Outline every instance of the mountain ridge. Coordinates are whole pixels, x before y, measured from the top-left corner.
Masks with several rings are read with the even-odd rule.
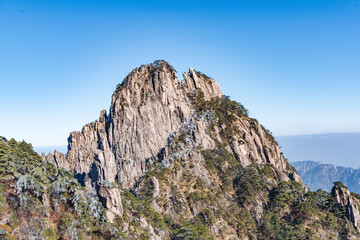
[[[330,191],[334,182],[339,181],[343,182],[352,192],[360,193],[360,169],[356,169],[348,167],[337,166],[333,164],[327,164],[319,162],[309,161],[300,161],[291,163],[297,170],[306,185],[311,189],[315,190],[320,188],[327,191]]]

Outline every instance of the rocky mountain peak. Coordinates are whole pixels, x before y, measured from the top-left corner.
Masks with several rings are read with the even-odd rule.
[[[121,102],[125,105],[134,105],[136,106],[145,104],[150,100],[160,100],[163,104],[167,101],[175,101],[179,98],[183,98],[189,93],[197,89],[201,89],[204,94],[204,99],[209,100],[215,97],[221,97],[222,95],[220,88],[214,79],[212,79],[202,73],[190,68],[188,73],[183,73],[184,80],[180,82],[177,78],[175,69],[165,61],[161,60],[158,60],[151,64],[143,65],[138,68],[136,68],[124,79],[122,83],[118,85],[112,97],[111,114],[114,114],[117,109],[113,109],[117,102]]]
[[[301,179],[283,156],[279,147],[269,131],[261,125],[254,119],[248,117],[246,108],[223,95],[216,81],[202,73],[190,68],[188,73],[183,73],[184,81],[178,81],[174,68],[165,61],[156,61],[151,64],[143,65],[133,70],[116,89],[112,97],[109,115],[105,110],[101,111],[99,119],[84,126],[81,132],[72,132],[68,139],[68,152],[65,159],[60,154],[50,155],[50,159],[59,167],[63,167],[73,172],[75,176],[81,183],[89,188],[94,188],[104,205],[108,210],[108,216],[115,216],[123,211],[120,200],[112,197],[116,195],[116,190],[104,190],[104,183],[116,183],[128,189],[134,189],[138,187],[142,177],[150,170],[151,166],[160,164],[170,169],[175,161],[191,159],[197,163],[192,171],[196,174],[203,177],[205,182],[210,183],[209,171],[204,167],[204,161],[203,151],[215,149],[222,145],[223,152],[229,152],[230,159],[235,159],[240,165],[245,167],[252,164],[269,165],[279,181],[287,181],[294,180],[302,183]],[[231,165],[226,160],[221,168],[226,168]],[[257,216],[261,216],[262,208],[258,208]]]
[[[177,78],[175,69],[165,61],[156,61],[151,64],[143,65],[133,70],[116,89],[113,95],[109,116],[104,109],[100,114],[99,120],[85,125],[81,132],[71,132],[69,139],[69,151],[67,155],[70,169],[74,169],[76,174],[94,176],[94,181],[101,179],[113,182],[119,182],[127,186],[134,186],[137,180],[145,171],[145,163],[147,159],[157,155],[166,144],[169,135],[177,129],[181,124],[189,119],[192,107],[187,95],[191,92],[200,89],[206,100],[222,96],[220,88],[216,82],[205,75],[190,68],[189,73],[183,73],[184,80],[180,82]],[[94,162],[90,156],[98,160],[96,164],[103,165],[104,170],[101,174],[90,172]]]

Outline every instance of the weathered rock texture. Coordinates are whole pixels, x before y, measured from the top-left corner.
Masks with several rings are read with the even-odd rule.
[[[194,119],[193,107],[187,95],[199,89],[204,93],[204,100],[223,97],[217,82],[190,68],[189,73],[183,73],[184,80],[181,82],[177,80],[175,72],[167,63],[161,62],[152,63],[134,70],[117,88],[113,95],[109,115],[103,109],[98,120],[84,126],[81,132],[71,132],[69,139],[69,150],[67,154],[67,161],[63,161],[62,157],[56,155],[52,157],[57,166],[62,166],[73,171],[80,179],[87,175],[94,181],[102,180],[119,183],[126,187],[131,188],[135,186],[138,180],[146,171],[146,164],[147,160],[157,156],[166,145],[170,136],[186,122],[192,121],[196,128],[194,132],[197,136],[195,142],[205,148],[211,148],[215,146],[214,141],[205,133],[204,122]],[[231,150],[244,166],[248,165],[254,160],[258,163],[267,162],[275,165],[284,180],[291,178],[301,181],[295,172],[289,169],[289,165],[282,155],[279,147],[266,138],[266,134],[258,123],[252,123],[247,120],[239,120],[235,124],[241,133],[238,140],[232,143]]]
[[[355,197],[350,194],[350,192],[344,185],[340,184],[335,184],[332,190],[332,195],[334,196],[336,207],[341,208],[341,207],[345,208],[347,216],[350,221],[357,230],[360,230],[360,216],[359,211],[360,201]]]
[[[71,132],[69,139],[69,150],[67,156],[70,169],[80,176],[89,174],[93,181],[102,180],[120,183],[126,187],[134,187],[138,179],[146,170],[146,160],[158,154],[160,150],[166,145],[169,135],[191,116],[191,105],[186,97],[187,93],[199,87],[204,88],[206,98],[221,97],[221,91],[215,80],[205,80],[196,76],[195,70],[191,69],[189,75],[184,75],[185,79],[182,83],[177,80],[174,70],[164,63],[146,65],[133,71],[122,84],[118,86],[113,95],[109,116],[105,111],[101,112],[99,120],[84,126],[81,132]]]
[[[55,154],[49,153],[47,156],[50,161],[56,166],[58,167],[56,168],[60,168],[62,167],[66,169],[69,169],[69,165],[64,154],[55,150],[54,153]],[[42,158],[45,159],[45,155],[43,153]]]
[[[115,217],[116,217],[116,215],[122,216],[123,212],[120,189],[115,188],[111,188],[103,186],[99,186],[98,194],[99,198],[103,205],[107,210],[107,217],[110,222],[113,222]]]
[[[215,119],[214,111],[210,110],[200,114],[196,113],[196,104],[189,97],[201,94],[201,101],[208,101],[222,98],[222,93],[217,83],[209,77],[190,68],[189,73],[183,73],[184,80],[180,82],[176,76],[175,70],[163,60],[134,69],[126,78],[123,83],[118,85],[113,95],[109,114],[102,110],[98,120],[84,126],[81,132],[72,132],[68,140],[69,144],[66,159],[58,153],[48,156],[58,167],[63,167],[74,172],[75,176],[84,184],[89,177],[94,184],[101,181],[119,184],[128,189],[136,187],[140,178],[147,170],[147,163],[161,162],[168,166],[173,161],[177,158],[182,158],[186,153],[191,158],[201,160],[203,156],[195,149],[211,149],[215,147],[217,142],[225,142],[220,133],[226,130],[226,126],[215,126],[210,136],[209,127]],[[279,178],[284,181],[294,180],[302,182],[298,175],[283,156],[280,149],[274,140],[268,137],[266,130],[255,119],[237,117],[230,125],[237,130],[227,148],[241,164],[245,167],[253,163],[260,164],[272,164]],[[180,149],[177,153],[169,153],[169,144],[179,131],[186,131],[190,137],[184,149]],[[113,203],[113,198],[102,201],[110,212],[117,214],[122,212],[121,204]],[[113,195],[98,188],[98,195],[103,198]],[[204,173],[198,172],[206,177],[206,170],[200,170]]]

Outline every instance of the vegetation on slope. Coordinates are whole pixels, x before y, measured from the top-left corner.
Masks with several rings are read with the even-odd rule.
[[[348,239],[352,237],[359,237],[359,233],[354,229],[349,221],[349,214],[344,207],[334,204],[334,194],[321,191],[306,191],[300,183],[294,181],[284,182],[281,178],[275,166],[269,163],[259,164],[253,163],[245,167],[234,155],[229,145],[240,134],[234,123],[241,120],[247,121],[259,135],[261,130],[254,119],[249,118],[247,110],[240,104],[232,101],[226,96],[205,102],[199,93],[190,97],[199,116],[205,112],[212,112],[214,117],[209,126],[208,133],[214,139],[215,147],[211,149],[192,149],[182,155],[178,152],[186,150],[193,136],[187,131],[179,131],[168,146],[167,153],[176,156],[169,166],[160,161],[150,161],[147,167],[148,171],[139,181],[138,186],[131,191],[115,184],[111,186],[121,189],[122,204],[124,211],[123,216],[116,216],[114,224],[107,221],[105,210],[96,196],[96,189],[87,189],[79,184],[69,171],[55,168],[53,164],[39,156],[28,143],[0,138],[0,221],[5,222],[0,227],[0,236],[6,239],[15,239],[21,236],[30,236],[47,239],[151,239],[156,235],[164,239],[327,239]],[[215,139],[214,133],[216,127],[219,131],[222,139]],[[263,129],[268,139],[274,143],[271,133]],[[343,187],[341,183],[335,183],[339,187]]]
[[[247,110],[240,104],[232,101],[227,97],[210,101],[204,101],[201,95],[193,95],[189,97],[195,106],[198,114],[209,110],[215,112],[216,119],[210,127],[209,135],[216,125],[222,129],[223,143],[216,140],[216,148],[199,151],[203,158],[203,162],[185,157],[177,159],[169,169],[160,164],[149,166],[151,170],[142,178],[137,196],[155,204],[165,218],[165,222],[171,230],[173,239],[230,239],[234,238],[247,239],[346,239],[359,237],[357,230],[353,228],[345,209],[334,204],[334,195],[321,190],[314,192],[305,190],[303,185],[295,181],[283,182],[272,164],[252,164],[244,168],[229,150],[228,143],[232,141],[237,130],[232,124],[240,118],[252,122],[257,120],[249,119]],[[177,133],[174,146],[183,143],[182,148],[186,147],[186,139],[192,138],[187,131]],[[155,187],[152,177],[159,180],[160,196],[154,197]],[[270,141],[276,143],[270,132],[263,128]],[[171,152],[176,152],[176,146]]]
[[[31,144],[26,143],[25,141],[17,142],[13,139],[9,141],[2,137],[0,140],[0,150],[1,168],[0,175],[1,189],[0,196],[1,220],[8,219],[5,225],[1,225],[3,235],[8,239],[17,238],[21,236],[33,236],[34,238],[55,239],[82,239],[91,236],[95,238],[105,239],[111,236],[115,236],[120,235],[107,223],[104,210],[94,193],[89,192],[80,185],[70,172],[63,169],[58,169],[50,162],[42,160],[40,156],[33,150]]]

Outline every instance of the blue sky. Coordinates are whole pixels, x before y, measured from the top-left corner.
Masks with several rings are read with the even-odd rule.
[[[242,103],[249,109],[251,116],[256,118],[276,135],[286,135],[337,132],[360,132],[360,0],[312,0],[180,1],[75,1],[36,0],[32,1],[0,0],[0,108],[2,113],[0,120],[0,135],[30,142],[35,146],[66,145],[69,132],[81,129],[83,125],[98,118],[100,110],[109,108],[112,94],[117,84],[135,67],[159,59],[165,59],[176,68],[179,74],[191,67],[201,71],[217,80],[225,94]]]

